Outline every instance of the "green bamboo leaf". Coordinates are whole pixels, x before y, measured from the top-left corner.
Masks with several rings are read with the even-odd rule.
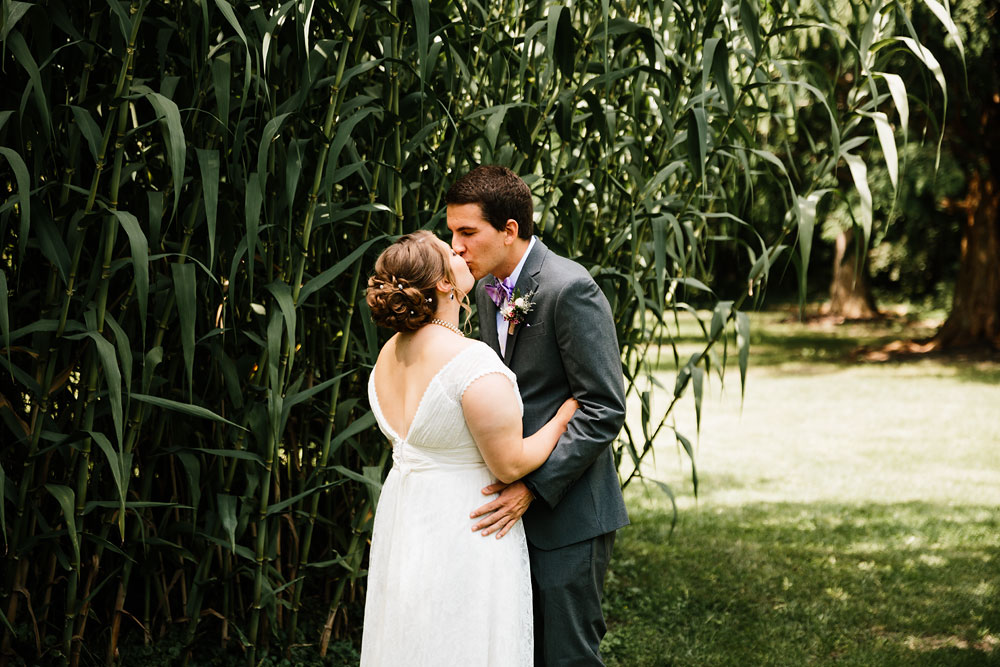
[[[908,105],[908,101],[905,84],[899,75],[885,72],[874,72],[872,73],[882,77],[886,82],[895,106],[899,115],[902,134],[905,138],[907,131],[909,110]]]
[[[677,441],[684,449],[688,456],[691,463],[692,475],[693,492],[695,496],[697,495],[698,485],[698,479],[696,466],[694,449],[689,439],[675,429],[675,436]]]
[[[700,427],[702,411],[702,405],[704,381],[705,371],[699,367],[692,368],[692,383],[694,394],[696,418],[696,430],[700,435]]]
[[[245,204],[246,245],[247,249],[247,274],[249,278],[249,290],[252,295],[255,272],[254,267],[254,261],[257,250],[261,209],[263,201],[263,187],[258,173],[254,172],[248,178],[246,183]],[[237,259],[234,255],[232,269],[230,281],[234,281]]]
[[[922,0],[945,28],[949,36],[958,50],[962,61],[962,71],[966,72],[965,53],[963,43],[957,26],[952,18],[949,10],[943,5],[935,0]]]
[[[244,46],[244,52],[247,63],[251,62],[251,54],[248,40],[230,3],[225,0],[216,0],[216,4],[225,18],[234,29],[239,36]],[[251,67],[242,67],[244,74],[243,89],[240,96],[241,106],[247,100],[251,79]],[[285,4],[285,8],[294,3],[289,2]],[[276,21],[282,17],[277,16],[272,19]],[[267,60],[265,52],[264,62],[266,67]]]
[[[824,195],[831,190],[823,189],[811,193],[806,197],[797,196],[797,206],[798,222],[797,241],[799,246],[801,266],[799,286],[800,301],[805,298],[806,283],[807,273],[811,255],[811,249],[814,231],[818,204]]]
[[[172,263],[171,268],[178,311],[182,347],[189,390],[189,400],[193,391],[193,370],[195,339],[196,300],[195,279],[195,265],[188,263]]]
[[[126,388],[126,392],[131,392],[131,380],[133,357],[130,342],[128,336],[110,312],[105,315],[105,320],[112,332],[114,337],[115,343],[121,363],[122,372]]]
[[[280,513],[302,500],[316,494],[343,483],[344,480],[333,481],[304,491],[290,498],[268,506],[266,513],[269,517]]]
[[[209,270],[213,268],[215,256],[215,246],[219,188],[220,155],[217,149],[197,149],[197,154],[200,170],[207,224],[209,245]]]
[[[148,393],[154,376],[156,366],[162,362],[163,354],[163,350],[161,346],[157,346],[148,351],[143,360],[142,383],[141,387],[143,393]]]
[[[721,92],[725,110],[729,114],[733,114],[735,109],[735,99],[734,88],[730,77],[729,58],[729,51],[727,43],[723,41],[718,45],[712,65],[712,71]]]
[[[216,4],[225,18],[236,31],[244,45],[248,45],[247,37],[241,26],[237,17],[230,3],[226,0],[216,0]]]
[[[556,30],[555,49],[556,60],[560,71],[566,79],[572,80],[577,56],[576,34],[571,19],[570,11],[567,7],[563,7],[559,14]]]
[[[122,380],[114,346],[99,333],[95,331],[89,331],[66,337],[76,341],[87,337],[94,341],[102,368],[104,372],[104,380],[108,388],[112,414],[118,444],[122,444],[123,436]]]
[[[672,517],[670,535],[672,535],[677,523],[679,515],[676,500],[673,491],[669,485],[659,480],[642,477],[643,481],[651,481],[667,495],[671,503],[672,509]]]
[[[358,260],[371,245],[389,237],[385,235],[379,235],[369,239],[353,250],[348,256],[320,274],[307,281],[300,291],[298,303],[302,303],[313,293],[323,288]]]
[[[871,117],[873,119],[886,163],[887,169],[894,192],[898,191],[898,156],[894,136],[886,114],[882,112],[866,113],[861,111],[862,115]]]
[[[375,424],[375,418],[372,412],[368,411],[365,415],[357,419],[344,429],[337,433],[331,443],[331,450],[336,451],[343,442],[349,438],[369,428]]]
[[[746,377],[749,359],[750,341],[750,321],[748,316],[745,312],[739,311],[736,314],[736,331],[738,351],[738,355],[741,383],[741,402],[745,395]]]
[[[126,500],[129,482],[131,477],[131,464],[132,456],[131,452],[117,452],[109,441],[102,433],[94,431],[87,431],[88,435],[96,442],[108,460],[118,495],[118,519],[117,524],[119,528],[121,540],[125,541],[124,526],[126,507]]]
[[[765,277],[769,275],[770,267],[781,253],[788,247],[784,245],[780,245],[767,249],[762,253],[760,257],[756,259],[748,275],[748,279],[751,283],[763,274]]]
[[[222,130],[228,130],[230,109],[231,93],[230,85],[231,79],[231,58],[229,53],[218,53],[212,60],[212,70],[213,90],[216,102],[218,120]]]
[[[62,485],[51,483],[46,483],[45,486],[52,496],[56,499],[62,510],[65,520],[74,555],[74,562],[79,564],[80,558],[80,546],[76,527],[76,523],[74,513],[76,495],[72,488]]]
[[[668,217],[664,215],[656,217],[652,221],[654,253],[654,269],[656,289],[656,295],[657,303],[662,305],[665,300],[665,294],[664,289],[667,270],[666,259],[666,228],[668,221]]]
[[[379,107],[367,106],[355,112],[344,120],[337,123],[335,133],[331,145],[328,158],[327,171],[324,177],[324,185],[329,186],[332,176],[333,168],[338,162],[340,154],[352,135],[359,123],[372,114],[381,111]]]
[[[199,511],[201,500],[201,486],[200,482],[201,474],[201,463],[199,458],[190,451],[182,450],[175,453],[176,457],[181,463],[188,481],[188,488],[190,495],[190,505],[194,514],[193,521],[197,521],[197,516]]]
[[[761,55],[762,41],[758,10],[756,0],[740,0],[740,26],[748,39],[755,59],[759,59]]]
[[[61,235],[55,224],[45,213],[43,208],[43,214],[35,217],[34,224],[39,246],[44,256],[57,270],[63,283],[66,283],[71,263],[68,251]]]
[[[102,133],[96,122],[88,111],[78,106],[70,105],[71,110],[77,127],[86,140],[92,156],[95,161],[97,160],[102,142]]]
[[[680,284],[709,293],[714,292],[710,287],[698,279],[690,277],[674,278],[672,282]]]
[[[697,107],[689,110],[687,125],[687,150],[695,180],[705,185],[704,178],[708,145],[707,128],[707,117],[704,109]]]
[[[160,248],[160,234],[163,212],[163,192],[158,192],[148,191],[147,195],[149,222],[149,245],[153,248]]]
[[[344,477],[367,486],[380,490],[382,484],[379,478],[375,478],[357,473],[349,469],[342,466],[333,466],[332,469],[338,472]]]
[[[225,458],[250,461],[264,467],[265,463],[264,459],[259,455],[249,451],[232,449],[203,449],[198,450],[200,453]]]
[[[732,111],[734,104],[734,90],[729,75],[728,56],[729,58],[728,47],[725,41],[716,37],[705,39],[703,50],[702,88],[705,93],[709,90],[709,81],[710,75],[715,77],[727,113]]]
[[[283,316],[277,311],[272,310],[266,331],[266,347],[268,354],[267,363],[269,392],[268,396],[269,406],[271,410],[271,426],[274,431],[274,435],[277,439],[280,430],[279,425],[280,408],[277,404],[283,399],[278,392],[280,387],[279,378],[279,360],[281,345]]]
[[[145,235],[142,231],[136,217],[129,212],[113,209],[112,211],[125,231],[129,240],[130,248],[130,255],[133,266],[137,303],[139,310],[141,324],[144,338],[146,325],[149,287],[149,246]]]
[[[118,26],[120,31],[120,35],[127,43],[131,27],[131,20],[127,10],[123,3],[116,0],[105,0],[118,19]]]
[[[171,99],[144,86],[138,85],[133,89],[146,96],[156,112],[158,120],[162,121],[164,125],[165,142],[168,147],[166,154],[167,161],[171,168],[174,196],[173,214],[177,212],[184,183],[184,175],[187,145],[178,107]]]
[[[282,313],[288,338],[288,347],[293,351],[289,353],[288,365],[290,369],[292,365],[292,356],[296,343],[296,312],[295,305],[292,298],[290,287],[285,283],[281,281],[276,281],[266,286],[266,288],[275,298]]]
[[[6,158],[14,173],[18,191],[18,199],[20,207],[20,223],[18,235],[18,258],[19,264],[23,259],[27,245],[31,221],[30,208],[31,190],[30,186],[31,182],[25,163],[17,152],[9,148],[0,146],[0,154]]]
[[[417,58],[418,70],[421,74],[420,78],[421,86],[428,75],[428,70],[431,64],[428,62],[429,34],[429,17],[430,9],[428,0],[413,0],[414,24],[415,24],[417,41]]]
[[[728,321],[733,307],[733,301],[719,301],[716,305],[713,311],[713,315],[710,327],[709,338],[712,340],[716,340]]]
[[[501,128],[509,105],[501,105],[489,115],[486,124],[484,134],[491,150],[495,150],[497,138]]]
[[[298,182],[303,171],[303,160],[306,146],[310,143],[311,139],[294,139],[290,141],[286,157],[285,172],[286,194],[286,200],[289,206],[293,205],[297,188]]]
[[[679,369],[675,380],[674,393],[674,398],[680,398],[683,394],[692,377],[693,371],[700,357],[700,354],[692,354],[685,365]]]
[[[19,31],[14,31],[7,36],[6,41],[14,58],[27,72],[29,76],[28,88],[33,94],[37,110],[41,117],[43,130],[47,139],[52,133],[52,125],[49,107],[39,68],[24,38]],[[24,93],[28,92],[27,88]]]
[[[241,429],[247,430],[237,424],[228,420],[205,408],[191,403],[183,403],[160,397],[138,393],[133,393],[131,398],[154,406],[175,411],[192,416],[207,419],[218,422],[222,422]]]
[[[860,221],[864,236],[861,245],[865,246],[871,236],[873,220],[873,201],[867,178],[867,167],[863,159],[858,156],[845,153],[842,156],[847,163],[861,201]]]
[[[27,11],[33,7],[35,3],[23,2],[15,0],[10,2],[5,1],[2,8],[3,14],[2,29],[0,29],[0,40],[6,41],[10,32]]]
[[[942,68],[940,64],[932,52],[914,39],[907,37],[897,37],[897,39],[907,46],[927,68],[931,71],[941,90],[943,98],[943,108],[942,117],[946,117],[948,100],[946,80]],[[944,133],[940,132],[936,158],[936,167],[940,160],[941,147]]]
[[[268,121],[264,128],[258,149],[256,174],[259,182],[259,190],[261,193],[266,192],[266,184],[268,176],[267,165],[267,160],[272,143],[274,142],[284,122],[291,114],[290,112],[281,114]],[[250,191],[248,183],[248,197]]]
[[[352,374],[355,371],[348,371],[302,391],[287,394],[283,406],[284,413],[282,417],[283,422],[287,420],[288,414],[293,407],[312,398],[312,397],[328,388],[336,382]]]
[[[235,533],[238,522],[237,513],[237,497],[229,494],[217,493],[216,496],[219,516],[222,527],[228,537],[231,550],[235,552],[236,548],[236,542]]]

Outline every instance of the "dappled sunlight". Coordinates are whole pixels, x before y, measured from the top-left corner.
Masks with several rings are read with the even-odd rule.
[[[1000,518],[987,506],[952,508],[940,514],[931,503],[864,504],[820,503],[749,503],[740,508],[702,507],[681,512],[678,527],[671,536],[662,509],[632,509],[633,525],[620,533],[607,590],[607,606],[613,634],[623,641],[662,642],[675,655],[689,653],[706,656],[701,664],[769,664],[796,665],[835,660],[863,645],[870,664],[910,664],[905,657],[921,645],[931,652],[936,638],[952,637],[967,650],[997,657],[991,640],[1000,625],[1000,602],[997,598],[995,557],[1000,551]],[[652,612],[655,624],[644,624],[638,617]],[[921,664],[966,664],[949,659]],[[613,665],[629,665],[624,653]]]

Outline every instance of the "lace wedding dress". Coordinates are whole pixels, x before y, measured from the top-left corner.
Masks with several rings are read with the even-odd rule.
[[[461,350],[437,372],[425,390],[406,435],[396,434],[382,414],[372,375],[368,386],[369,400],[380,429],[391,440],[393,465],[381,491],[374,523],[364,618],[361,667],[461,666],[490,667],[530,666],[533,661],[531,590],[528,554],[522,523],[518,522],[502,540],[472,532],[471,511],[497,496],[484,496],[480,490],[495,480],[485,464],[464,419],[461,400],[470,383],[487,374],[500,373],[516,384],[516,377],[487,345],[478,341]]]

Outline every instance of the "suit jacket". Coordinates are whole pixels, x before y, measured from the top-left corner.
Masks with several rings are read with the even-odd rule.
[[[524,408],[523,435],[531,435],[552,418],[564,400],[573,395],[581,405],[546,462],[524,478],[537,497],[523,517],[527,539],[533,547],[550,550],[608,533],[629,524],[610,445],[619,433],[625,418],[624,383],[614,321],[608,301],[586,269],[575,262],[558,256],[536,239],[514,287],[522,293],[534,291],[533,308],[508,337],[503,362],[516,373]],[[482,339],[500,355],[496,318],[497,307],[484,292],[489,276],[476,285],[476,298]]]

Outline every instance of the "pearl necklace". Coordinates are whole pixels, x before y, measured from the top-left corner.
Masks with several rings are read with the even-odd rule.
[[[430,321],[430,323],[439,325],[449,329],[460,336],[464,337],[464,333],[454,324],[445,321],[438,318],[435,318]]]

